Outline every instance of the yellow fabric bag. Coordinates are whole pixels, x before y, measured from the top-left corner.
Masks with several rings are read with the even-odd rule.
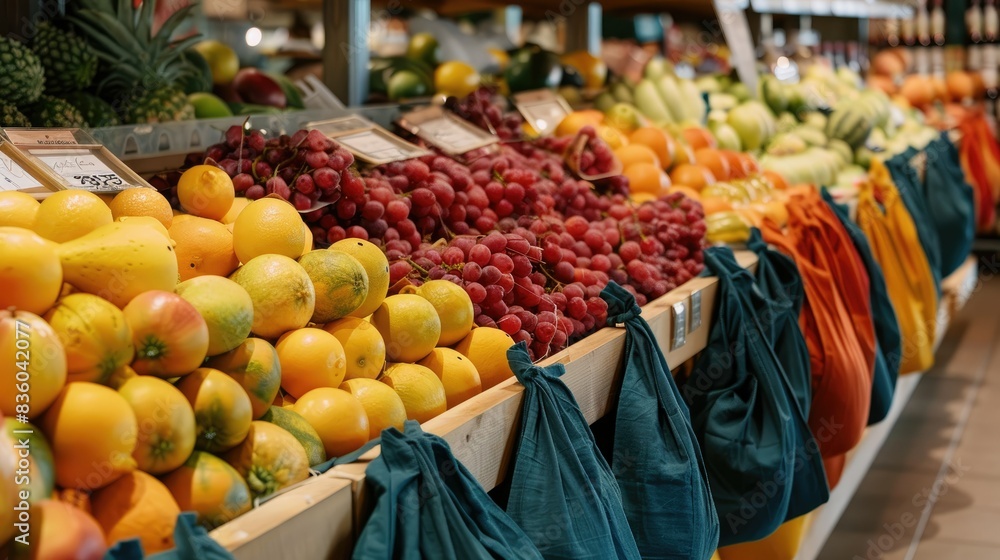
[[[895,309],[902,337],[900,374],[924,371],[934,365],[933,344],[935,339],[938,304],[938,298],[928,261],[920,243],[915,225],[903,202],[887,168],[881,160],[876,159],[871,162],[868,181],[861,183],[858,199],[857,223],[869,241],[874,256],[883,270],[889,295]]]
[[[807,521],[811,514],[806,514],[790,520],[784,523],[773,533],[767,537],[758,541],[743,543],[721,548],[717,552],[720,560],[792,560],[796,557],[809,524]]]

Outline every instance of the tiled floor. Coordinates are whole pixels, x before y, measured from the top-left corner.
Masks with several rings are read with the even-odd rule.
[[[817,560],[1000,560],[1000,277],[983,274],[980,287],[953,323],[937,354],[937,366],[925,374],[871,468]]]

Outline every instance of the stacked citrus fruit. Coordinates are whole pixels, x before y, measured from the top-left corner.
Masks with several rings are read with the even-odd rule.
[[[186,172],[177,190],[184,212],[172,212],[165,198],[153,189],[129,189],[106,201],[85,191],[62,191],[40,202],[17,193],[0,193],[0,261],[14,265],[0,268],[0,383],[18,389],[0,397],[6,435],[33,423],[31,501],[48,512],[40,531],[57,533],[50,523],[64,522],[76,528],[65,536],[79,546],[102,535],[102,547],[124,538],[139,538],[147,554],[173,547],[172,531],[178,511],[194,511],[205,527],[215,527],[250,509],[252,500],[307,478],[310,467],[351,451],[408,419],[425,421],[511,376],[504,354],[514,341],[499,329],[473,328],[473,305],[464,289],[439,279],[389,295],[389,266],[383,250],[366,241],[350,238],[315,251],[298,212],[285,200],[270,198],[234,203],[230,178],[216,168],[200,166]],[[0,437],[0,460],[10,456],[12,442]],[[67,508],[66,496],[80,496],[83,491],[90,499]]]

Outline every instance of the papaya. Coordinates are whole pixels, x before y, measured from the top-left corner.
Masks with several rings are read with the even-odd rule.
[[[322,441],[317,431],[299,414],[289,408],[272,405],[259,420],[272,423],[288,431],[303,447],[311,467],[326,461],[327,457]]]
[[[5,388],[0,394],[0,414],[11,415],[22,413],[30,419],[40,415],[55,399],[67,380],[67,361],[63,345],[57,332],[40,317],[30,312],[17,310],[0,310],[0,382]]]
[[[84,381],[107,384],[115,372],[132,361],[134,353],[131,331],[121,310],[110,302],[95,295],[83,293],[75,293],[62,298],[45,314],[45,319],[58,335],[65,350],[69,382]]]
[[[226,353],[210,358],[206,365],[227,374],[238,382],[246,392],[250,399],[254,419],[259,418],[266,413],[280,390],[281,367],[276,348],[266,341],[258,338],[249,338],[234,349]]]
[[[55,486],[55,467],[51,447],[41,430],[29,423],[23,423],[9,417],[3,420],[3,428],[11,442],[26,441],[30,452],[26,459],[28,464],[26,484],[19,487],[19,490],[25,490],[29,492],[28,502],[33,504],[44,499],[52,497]],[[0,450],[4,454],[7,450]]]
[[[58,252],[63,269],[64,281],[81,291],[101,296],[121,309],[136,295],[151,290],[174,291],[178,280],[178,266],[172,242],[164,238],[161,232],[140,222],[126,221],[104,225],[83,236],[59,245]]]
[[[133,471],[110,484],[94,492],[91,497],[91,512],[104,531],[108,544],[112,545],[120,540],[138,538],[145,553],[152,554],[174,548],[174,527],[181,510],[167,487],[153,476],[141,471]]]
[[[199,524],[208,529],[213,529],[250,510],[252,504],[250,490],[241,475],[230,465],[218,457],[207,452],[195,451],[182,466],[163,477],[162,481],[183,511],[192,511],[196,513]]]
[[[253,421],[248,434],[244,441],[225,455],[224,459],[237,470],[247,483],[252,495],[256,498],[266,496],[293,484],[306,479],[309,475],[309,462],[304,449],[295,437],[286,430],[272,423],[260,421]]]

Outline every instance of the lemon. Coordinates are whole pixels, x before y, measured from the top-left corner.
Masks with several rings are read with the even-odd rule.
[[[313,313],[315,304],[315,293],[313,285],[306,271],[296,261],[281,255],[262,255],[251,260],[231,275],[229,278],[244,288],[250,296],[253,303],[254,314],[252,326],[252,332],[265,339],[274,339],[288,331],[306,326]]]
[[[359,378],[376,379],[385,365],[386,350],[384,341],[378,330],[368,321],[354,317],[346,317],[328,324],[323,328],[341,342],[347,358],[347,367],[345,379],[349,380]]]
[[[266,254],[275,254],[297,259],[303,254],[305,239],[301,217],[291,204],[274,198],[262,198],[251,203],[240,213],[233,224],[234,246],[236,254],[241,262],[246,263],[255,257]]]
[[[389,285],[389,264],[385,255],[379,247],[367,241],[354,238],[349,238],[337,242],[330,246],[329,250],[345,252],[356,258],[363,266],[368,276],[368,294],[363,303],[350,316],[362,318],[371,315],[387,296]]]
[[[399,396],[404,405],[408,419],[415,420],[421,423],[425,422],[447,410],[447,398],[444,386],[434,372],[424,366],[404,363],[398,363],[389,367],[380,381],[392,388]]]
[[[115,221],[121,223],[128,223],[136,225],[144,225],[155,230],[168,240],[173,241],[168,230],[161,221],[155,218],[146,216],[123,216],[116,219]]]
[[[167,199],[154,189],[148,188],[129,188],[116,195],[109,204],[113,219],[117,220],[124,216],[141,216],[155,218],[166,228],[170,228],[173,218],[172,210]]]
[[[482,384],[482,389],[486,390],[513,376],[507,358],[507,350],[514,345],[514,340],[506,333],[499,329],[488,327],[477,327],[455,346],[456,350],[471,360],[479,373]]]
[[[33,229],[35,218],[41,204],[31,196],[25,193],[13,191],[2,191],[0,194],[0,227],[10,226],[11,227],[19,227],[27,229]]]
[[[213,220],[197,217],[180,221],[169,228],[169,237],[175,241],[175,253],[178,263],[179,280],[183,281],[196,277],[205,275],[228,276],[240,265],[235,253],[233,236],[225,225]]]
[[[303,255],[313,250],[314,250],[314,237],[311,229],[303,222],[304,239],[303,250]]]
[[[92,193],[81,190],[64,190],[55,192],[43,201],[37,211],[34,226],[35,232],[45,238],[58,243],[63,243],[83,236],[100,227],[113,222],[112,212],[99,197]]]
[[[415,362],[427,356],[435,347],[440,337],[441,323],[436,310],[425,298],[412,294],[397,294],[386,298],[372,315],[371,322],[378,330],[385,342],[387,359],[398,362]]]
[[[369,420],[370,433],[369,437],[373,439],[380,436],[383,430],[392,427],[402,430],[407,417],[406,409],[400,396],[390,387],[384,383],[371,379],[359,379],[346,380],[339,388],[350,393],[360,401],[366,412]]]
[[[229,224],[234,223],[239,214],[251,203],[251,200],[243,197],[234,198],[234,201],[230,209],[224,217],[220,221],[225,224]]]
[[[431,280],[416,288],[410,286],[404,287],[401,291],[405,293],[414,293],[427,300],[433,305],[439,316],[441,323],[441,334],[437,346],[450,346],[462,340],[472,329],[474,322],[474,313],[473,304],[465,289],[456,284],[446,280]]]
[[[220,221],[228,213],[232,206],[235,198],[235,190],[231,178],[219,167],[212,165],[197,165],[189,169],[182,174],[177,185],[177,196],[181,206],[190,214],[197,216]]]
[[[482,384],[478,371],[473,363],[459,352],[450,348],[435,348],[429,355],[418,363],[433,371],[441,380],[446,392],[448,408],[452,408],[462,402],[482,392]]]

